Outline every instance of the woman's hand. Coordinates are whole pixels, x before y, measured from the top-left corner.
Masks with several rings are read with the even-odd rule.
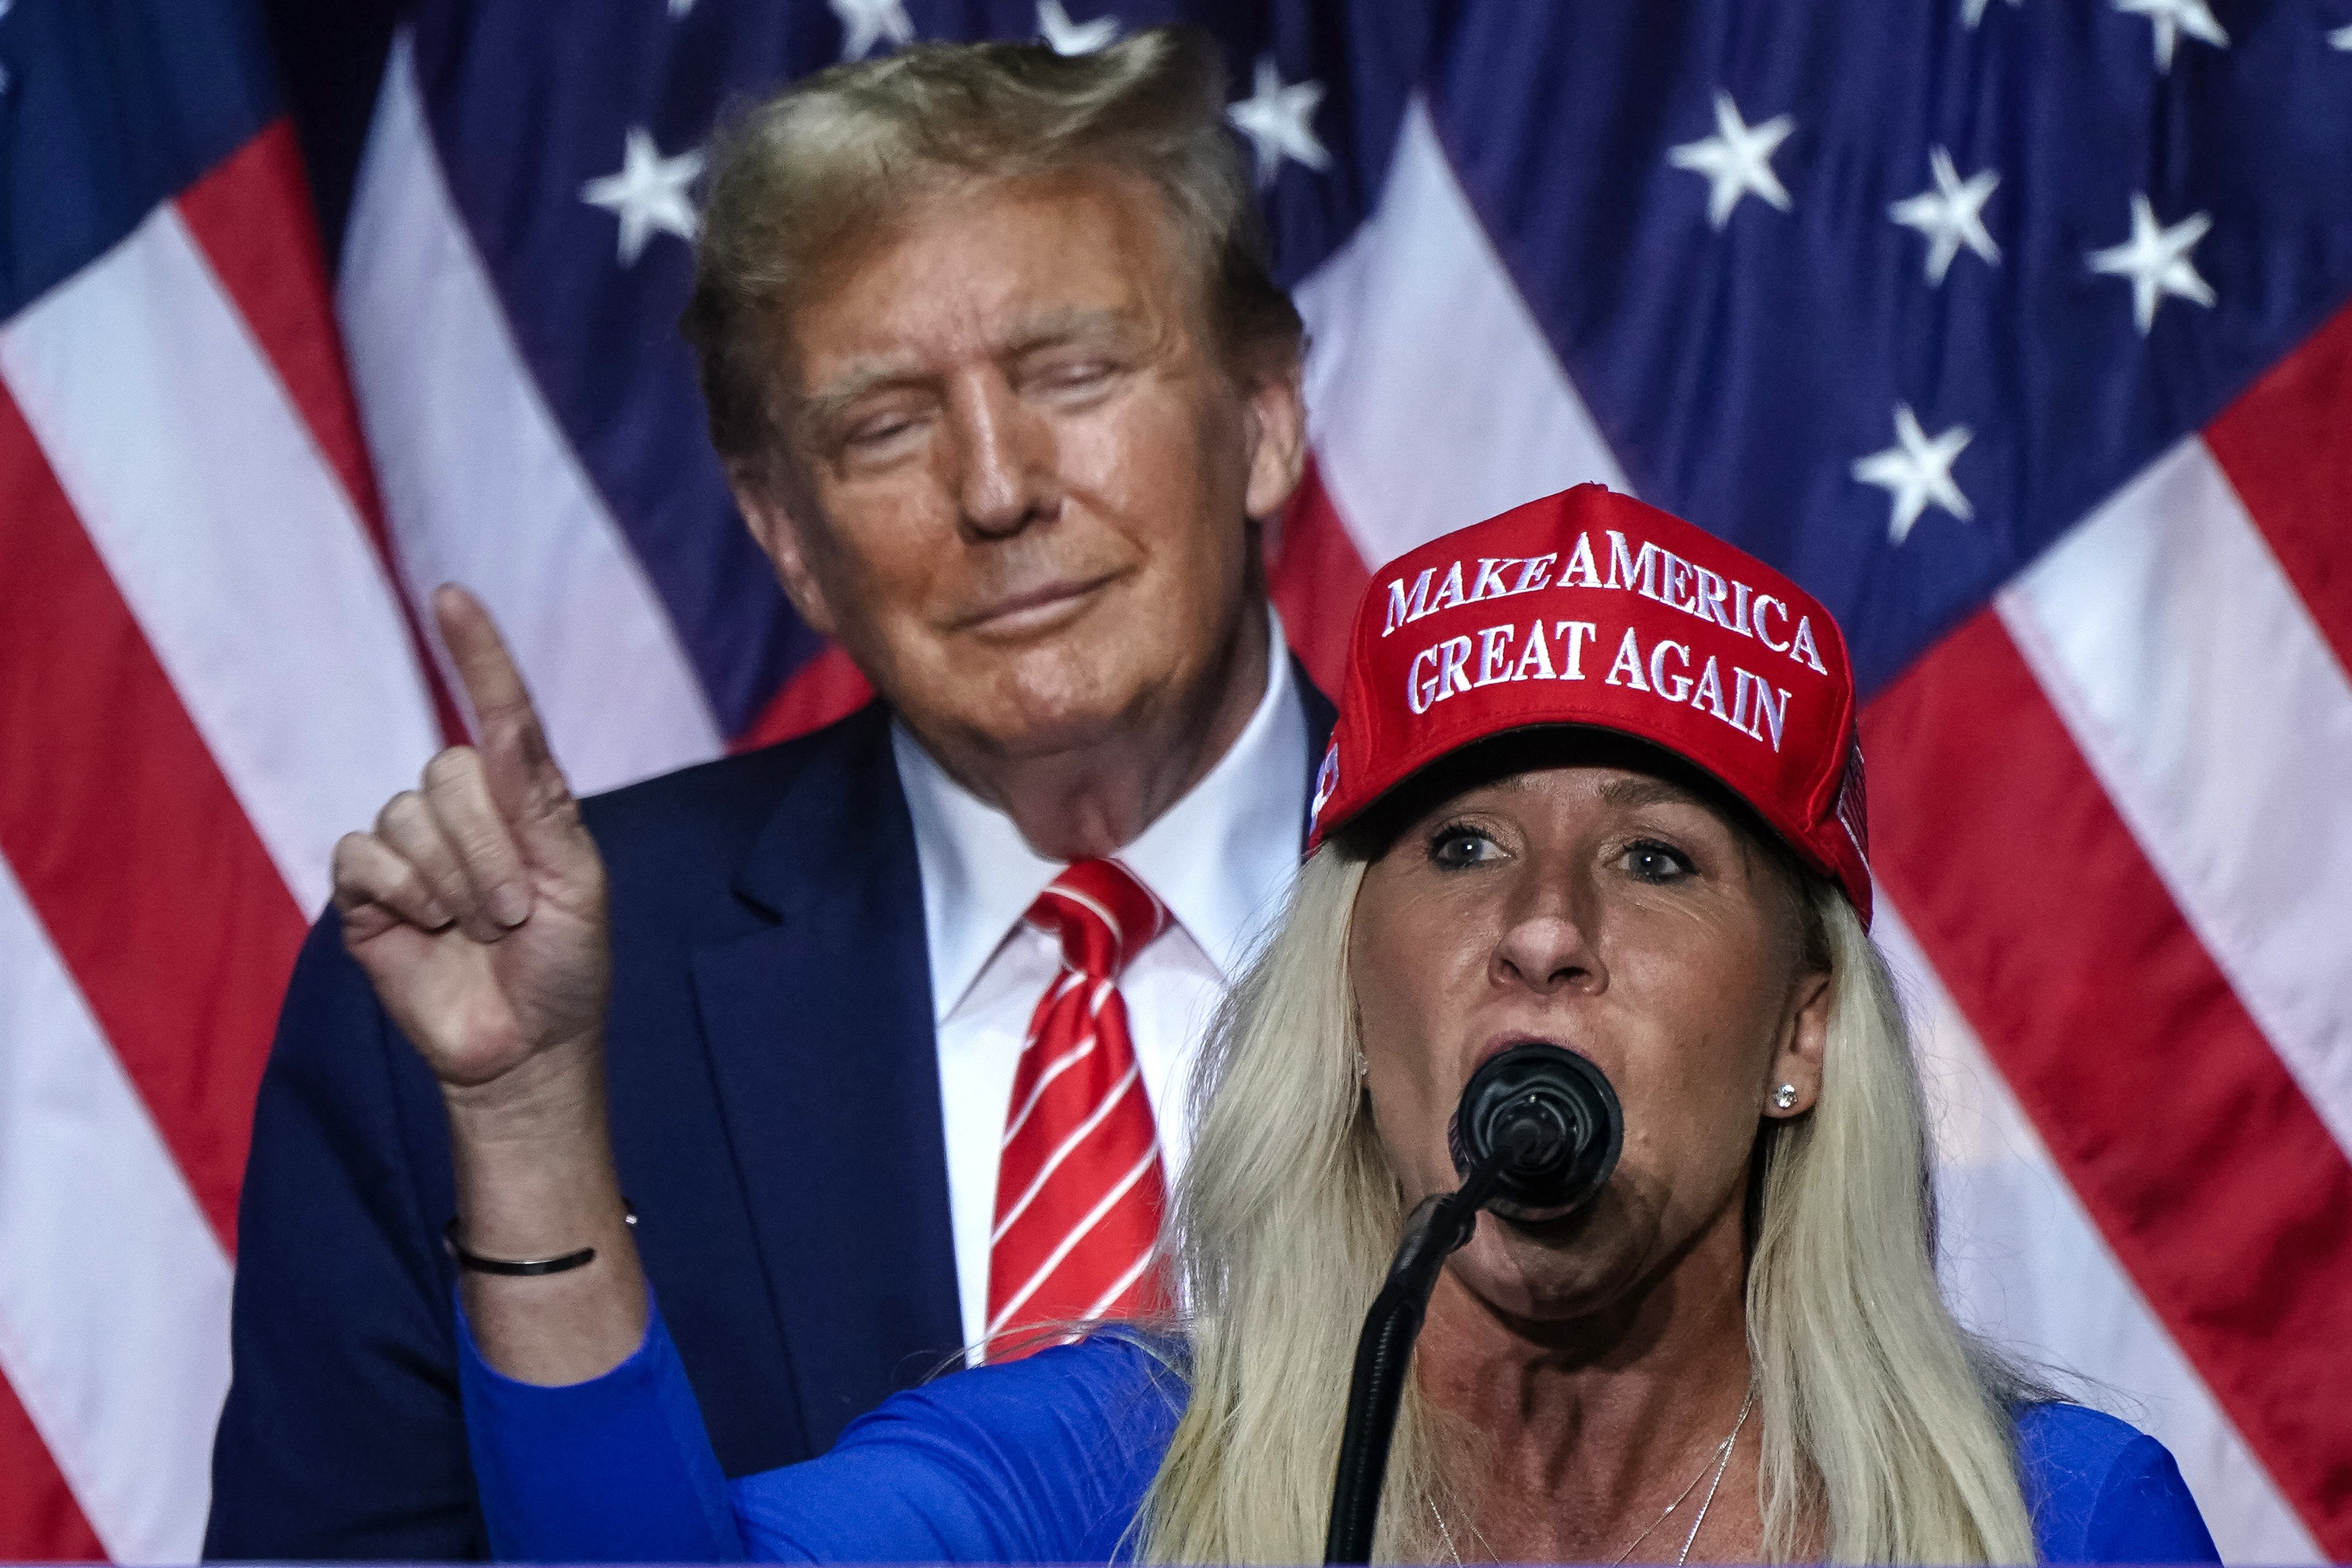
[[[427,764],[419,788],[393,796],[370,832],[347,834],[335,847],[332,881],[347,948],[366,972],[385,1008],[450,1090],[487,1090],[538,1054],[587,1043],[601,1031],[611,985],[604,868],[514,665],[487,612],[463,589],[445,584],[434,598],[441,629],[472,704],[483,744],[446,749]]]
[[[604,1373],[632,1352],[645,1331],[646,1293],[613,1160],[606,1114],[603,1037],[612,971],[604,868],[516,668],[487,612],[464,590],[445,584],[434,598],[438,623],[474,710],[481,746],[446,749],[428,763],[421,786],[388,802],[372,832],[349,834],[335,847],[333,889],[346,942],[387,1010],[440,1080],[449,1118],[459,1241],[472,1252],[513,1261],[595,1249],[586,1266],[530,1277],[465,1272],[464,1301],[476,1342],[489,1364],[511,1377],[541,1384],[576,1383]]]

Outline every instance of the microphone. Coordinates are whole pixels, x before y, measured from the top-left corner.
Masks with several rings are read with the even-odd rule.
[[[1622,1149],[1622,1112],[1606,1076],[1588,1059],[1555,1046],[1533,1041],[1507,1049],[1482,1065],[1465,1088],[1448,1131],[1448,1146],[1456,1172],[1466,1183],[1477,1166],[1499,1149],[1505,1154],[1493,1193],[1483,1205],[1507,1219],[1531,1223],[1559,1217],[1588,1202],[1607,1181]]]
[[[1532,1041],[1506,1050],[1481,1066],[1467,1083],[1448,1128],[1448,1149],[1463,1184],[1453,1193],[1424,1200],[1410,1216],[1392,1267],[1360,1334],[1327,1534],[1325,1564],[1362,1564],[1369,1561],[1391,1441],[1412,1353],[1437,1275],[1446,1257],[1471,1239],[1482,1206],[1519,1224],[1561,1217],[1593,1198],[1606,1184],[1622,1150],[1622,1108],[1604,1074],[1590,1061],[1556,1046]]]

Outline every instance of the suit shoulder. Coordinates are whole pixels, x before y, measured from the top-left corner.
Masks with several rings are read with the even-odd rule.
[[[617,875],[639,862],[673,870],[710,861],[730,871],[761,832],[780,801],[796,786],[833,776],[845,788],[889,757],[887,710],[876,702],[820,731],[762,748],[696,764],[583,799],[583,818]]]

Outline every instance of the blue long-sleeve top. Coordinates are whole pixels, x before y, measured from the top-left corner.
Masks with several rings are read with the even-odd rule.
[[[461,1391],[484,1514],[498,1557],[544,1562],[1102,1563],[1129,1555],[1131,1526],[1182,1412],[1188,1391],[1168,1347],[1116,1331],[1017,1361],[957,1373],[894,1397],[853,1425],[823,1458],[730,1481],[720,1472],[679,1359],[656,1309],[638,1351],[604,1377],[559,1388],[519,1383],[483,1363],[460,1312]],[[2220,1558],[2168,1451],[2123,1422],[2074,1405],[2038,1404],[2018,1415],[2018,1464],[2043,1563],[2212,1563]]]

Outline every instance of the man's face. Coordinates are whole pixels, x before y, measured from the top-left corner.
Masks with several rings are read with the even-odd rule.
[[[1295,364],[1243,385],[1215,351],[1153,195],[1139,179],[1083,171],[924,197],[887,231],[833,264],[784,321],[793,497],[739,482],[746,510],[805,619],[839,640],[917,731],[1013,760],[1069,751],[1191,703],[1216,683],[1259,596],[1245,519],[1271,518],[1297,483],[1301,449]]]

